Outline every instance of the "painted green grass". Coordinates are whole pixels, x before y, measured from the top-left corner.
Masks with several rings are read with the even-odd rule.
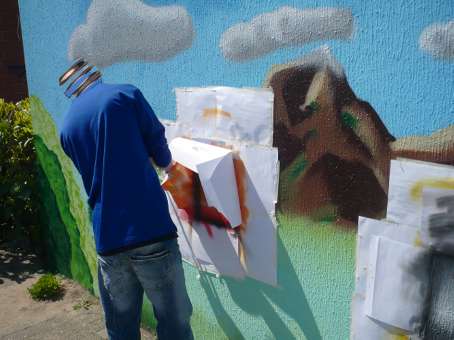
[[[272,287],[251,279],[237,280],[226,278],[219,279],[209,274],[206,280],[196,280],[197,272],[191,265],[185,265],[185,269],[188,289],[195,308],[195,314],[191,322],[197,339],[253,339],[348,339],[350,326],[350,303],[354,285],[354,259],[356,234],[354,230],[342,229],[332,223],[324,222],[316,222],[303,217],[279,214],[277,218],[279,223],[278,256],[278,287]]]
[[[32,118],[33,131],[36,136],[36,145],[38,149],[38,160],[44,173],[48,179],[48,183],[55,196],[56,206],[59,212],[60,222],[56,221],[55,216],[49,218],[58,223],[63,223],[69,234],[71,240],[71,244],[81,252],[80,255],[84,258],[88,266],[84,269],[80,269],[73,268],[75,272],[89,270],[84,274],[80,273],[80,282],[84,284],[88,284],[87,277],[93,282],[89,288],[97,291],[97,278],[96,255],[91,229],[92,228],[87,205],[81,192],[73,171],[73,166],[70,160],[64,153],[60,145],[58,132],[52,118],[37,97],[32,96],[30,99],[30,111]]]
[[[73,215],[71,214],[69,205],[70,201],[65,180],[57,157],[53,152],[48,149],[39,136],[35,136],[35,145],[41,171],[43,175],[40,180],[43,204],[47,218],[48,223],[44,232],[46,237],[48,258],[52,264],[56,265],[56,270],[76,280],[89,290],[93,290],[93,278],[81,246],[80,233]]]

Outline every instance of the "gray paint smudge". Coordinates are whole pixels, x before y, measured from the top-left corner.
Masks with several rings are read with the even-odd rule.
[[[425,28],[421,34],[419,41],[420,48],[426,52],[430,54],[436,58],[449,60],[454,61],[454,19],[445,23],[435,23]]]
[[[88,10],[86,23],[77,27],[70,38],[68,55],[71,60],[82,57],[87,61],[99,67],[104,67],[119,62],[137,60],[155,62],[163,61],[176,55],[191,46],[195,34],[193,28],[192,19],[184,7],[178,6],[169,6],[155,7],[147,5],[138,0],[93,0]]]
[[[220,47],[225,57],[235,61],[243,61],[261,56],[280,48],[296,46],[319,40],[346,39],[351,37],[353,30],[353,17],[350,10],[337,8],[321,8],[301,10],[296,8],[284,6],[275,11],[258,15],[249,22],[236,24],[222,34],[220,42]]]

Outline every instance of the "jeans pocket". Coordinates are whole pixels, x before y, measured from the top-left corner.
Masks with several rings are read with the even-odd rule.
[[[174,248],[171,242],[162,242],[155,244],[136,249],[129,254],[129,258],[134,269],[145,290],[149,289],[154,290],[159,289],[170,284],[173,280],[175,268],[175,263]]]

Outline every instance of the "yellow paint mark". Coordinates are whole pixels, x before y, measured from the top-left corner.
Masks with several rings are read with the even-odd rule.
[[[228,117],[226,118],[231,118],[232,114],[219,108],[207,108],[203,110],[202,116],[205,118],[213,118],[219,116]]]
[[[416,236],[416,238],[414,242],[414,246],[418,247],[422,247],[423,243],[422,242],[421,236],[419,231],[418,229]]]
[[[390,340],[408,340],[411,338],[407,335],[399,335],[395,334],[397,335],[391,335]]]
[[[454,191],[454,178],[444,178],[442,179],[424,179],[417,182],[412,186],[410,193],[411,196],[414,201],[418,201],[421,199],[423,187],[427,187],[439,189],[453,189]]]

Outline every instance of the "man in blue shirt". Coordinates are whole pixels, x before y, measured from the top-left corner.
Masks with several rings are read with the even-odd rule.
[[[104,309],[109,339],[140,339],[140,319],[144,292],[151,301],[158,324],[157,331],[159,339],[192,339],[193,335],[189,324],[192,308],[186,289],[180,251],[178,247],[176,229],[168,211],[167,198],[161,187],[158,176],[151,163],[150,159],[159,167],[169,170],[173,162],[165,137],[164,128],[140,91],[132,85],[121,85],[105,84],[99,78],[88,85],[94,74],[91,69],[83,73],[68,87],[65,93],[68,97],[75,96],[65,117],[61,130],[61,145],[80,173],[88,196],[88,202],[93,211],[92,219],[95,242],[98,255],[98,276],[101,301]]]

